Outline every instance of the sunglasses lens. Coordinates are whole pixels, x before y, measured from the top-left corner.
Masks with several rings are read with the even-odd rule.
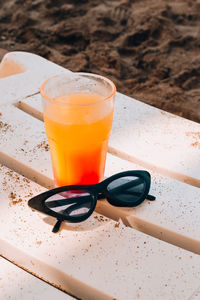
[[[109,185],[108,183],[107,189],[112,197],[121,202],[134,205],[134,201],[136,203],[144,194],[146,187],[146,183],[144,179],[139,177],[131,176],[125,176],[112,181]]]
[[[75,219],[76,218],[82,217],[87,214],[90,210],[92,206],[93,201],[93,197],[89,192],[82,190],[69,190],[71,191],[66,191],[61,193],[55,194],[45,200],[45,205],[51,210],[63,216],[71,217]]]

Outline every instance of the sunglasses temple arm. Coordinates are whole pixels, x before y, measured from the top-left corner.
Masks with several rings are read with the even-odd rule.
[[[52,230],[53,233],[57,233],[59,231],[62,221],[58,219]]]
[[[146,199],[151,200],[149,201],[153,201],[157,198],[155,196],[148,194],[146,197]]]
[[[152,195],[148,194],[144,197],[147,199],[151,201],[157,200],[156,199],[156,197]],[[136,192],[132,192],[126,191],[123,193],[126,194],[140,196],[140,193]]]

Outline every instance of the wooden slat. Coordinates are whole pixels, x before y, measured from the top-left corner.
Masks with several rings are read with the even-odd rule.
[[[125,208],[110,206],[107,201],[99,201],[97,207],[97,211],[116,220],[122,218],[125,224],[158,238],[200,254],[200,238],[199,234],[200,222],[200,189],[196,187],[186,184],[172,178],[170,178],[149,170],[151,174],[151,186],[150,193],[156,196],[156,201],[146,201],[139,206],[134,208]],[[108,158],[106,168],[106,175],[109,176],[115,173],[132,169],[146,169],[140,166],[110,155]]]
[[[163,174],[195,186],[200,187],[200,124],[190,121],[168,113],[121,94],[117,93],[115,102],[115,106],[113,126],[109,146],[109,152],[129,161],[139,164]],[[42,113],[41,98],[39,94],[19,102],[19,108],[33,114],[42,120]]]
[[[30,116],[11,104],[6,106],[0,106],[1,115],[0,118],[1,124],[0,133],[1,137],[0,150],[0,162],[6,165],[29,178],[47,187],[53,186],[50,156],[48,149],[48,146],[45,134],[44,123],[35,118]]]
[[[6,54],[2,60],[0,64],[0,99],[1,105],[4,104],[13,103],[18,100],[39,92],[40,85],[48,78],[60,73],[67,72],[71,72],[62,67],[55,64],[37,55],[32,54],[32,53],[16,51],[17,52],[11,52]],[[19,72],[14,75],[12,75],[14,68]],[[1,78],[3,75],[7,75],[10,74],[10,76]],[[3,69],[10,67],[8,72]],[[13,64],[13,69],[11,68]]]
[[[7,260],[1,257],[0,258],[0,299],[4,300],[9,299],[13,300],[16,299],[25,300],[30,299],[34,300],[38,299],[42,300],[49,299],[69,300],[74,298],[61,291],[49,284],[45,282],[30,274],[24,270],[18,267]]]
[[[140,164],[179,180],[195,186],[200,187],[200,124],[196,123],[163,111],[118,93],[116,98],[114,120],[112,133],[110,143],[110,152],[121,157]]]

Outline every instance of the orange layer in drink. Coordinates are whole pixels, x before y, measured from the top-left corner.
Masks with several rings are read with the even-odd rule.
[[[113,107],[111,103],[107,103],[107,107],[103,101],[104,101],[101,96],[89,94],[78,93],[63,96],[55,99],[67,103],[66,108],[60,108],[59,105],[51,108],[51,105],[44,113],[46,132],[50,147],[55,183],[58,186],[74,184],[94,184],[103,179],[108,142],[109,137],[112,125]]]

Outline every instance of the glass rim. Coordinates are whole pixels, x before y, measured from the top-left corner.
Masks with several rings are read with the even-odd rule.
[[[112,88],[112,90],[110,94],[102,100],[96,102],[84,104],[72,104],[66,103],[70,106],[88,106],[103,102],[110,99],[115,95],[116,91],[116,87],[114,83],[109,79],[106,77],[94,73],[82,72],[71,72],[74,74],[87,75],[95,78],[99,78],[107,82]],[[58,74],[51,77],[45,80],[40,87],[40,92],[43,98],[53,103],[58,105],[61,104],[66,104],[62,101],[59,101],[52,98],[47,95],[44,91],[44,89],[47,83],[52,79],[60,77],[60,76],[68,74],[69,73],[62,73]]]

